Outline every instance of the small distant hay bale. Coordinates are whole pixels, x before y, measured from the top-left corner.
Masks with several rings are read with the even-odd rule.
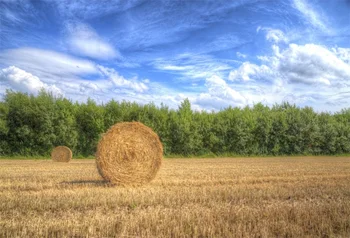
[[[152,129],[139,122],[122,122],[114,125],[103,135],[97,146],[96,159],[97,168],[100,174],[105,180],[117,185],[125,186],[134,185],[141,185],[150,182],[156,175],[162,163],[163,152],[163,148],[158,136]]]
[[[51,155],[52,160],[56,162],[69,162],[72,158],[72,152],[68,147],[64,146],[59,146],[57,147],[56,147],[52,150]]]

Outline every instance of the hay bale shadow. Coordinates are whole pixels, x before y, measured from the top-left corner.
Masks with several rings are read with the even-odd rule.
[[[75,180],[71,181],[64,181],[59,184],[66,185],[73,185],[71,186],[78,185],[83,185],[99,187],[111,187],[114,185],[107,181],[101,180]]]

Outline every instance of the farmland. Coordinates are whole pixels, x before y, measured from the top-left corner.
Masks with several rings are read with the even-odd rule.
[[[215,237],[348,237],[350,233],[350,157],[284,157],[282,158],[226,158],[204,159],[165,159],[157,177],[150,184],[140,187],[116,187],[103,182],[97,171],[94,160],[88,159],[73,160],[69,163],[55,163],[50,160],[20,160],[0,159],[0,237],[76,236],[83,237]]]

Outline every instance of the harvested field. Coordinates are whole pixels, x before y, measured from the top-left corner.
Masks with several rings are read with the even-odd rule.
[[[150,183],[142,187],[130,188],[112,186],[102,180],[97,171],[94,160],[74,160],[69,163],[55,163],[50,160],[0,160],[0,237],[38,237],[43,236],[72,237],[250,237],[350,237],[350,157],[294,157],[292,158],[234,158],[198,159],[165,159],[157,177]]]

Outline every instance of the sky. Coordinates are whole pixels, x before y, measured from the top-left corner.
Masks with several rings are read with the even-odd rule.
[[[113,99],[119,101],[125,100],[144,104],[152,102],[158,105],[162,103],[176,109],[184,99],[188,98],[195,110],[217,111],[229,107],[243,107],[261,103],[270,106],[284,102],[295,104],[300,107],[311,106],[317,111],[336,112],[350,107],[350,0],[186,0],[119,0],[115,1],[97,0],[0,0],[0,97],[5,96],[6,88],[36,95],[42,88],[56,95],[84,103],[89,97],[100,103],[105,103]]]

